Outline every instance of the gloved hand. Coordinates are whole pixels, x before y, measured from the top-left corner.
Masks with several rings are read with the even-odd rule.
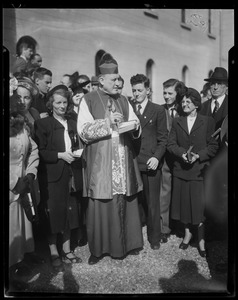
[[[21,178],[19,178],[16,185],[13,190],[13,193],[16,194],[24,194],[30,192],[30,184],[34,179],[35,175],[31,173],[30,173],[25,176]]]
[[[27,173],[25,177],[27,177],[30,184],[31,183],[32,183],[35,177],[36,176],[32,173],[28,173],[28,175]]]

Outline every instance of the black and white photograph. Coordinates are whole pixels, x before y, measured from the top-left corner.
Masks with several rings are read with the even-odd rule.
[[[4,128],[3,143],[3,245],[4,297],[79,297],[119,295],[139,297],[168,296],[209,296],[226,297],[236,295],[235,222],[235,196],[228,182],[228,97],[232,95],[235,61],[235,7],[223,8],[157,7],[146,3],[140,7],[104,8],[65,8],[29,7],[23,3],[14,2],[2,8],[3,109]]]

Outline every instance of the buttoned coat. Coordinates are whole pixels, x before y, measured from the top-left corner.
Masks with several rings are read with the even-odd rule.
[[[36,144],[31,138],[27,130],[23,128],[24,129],[15,136],[10,137],[9,146],[9,191],[9,266],[11,266],[22,261],[26,252],[34,252],[34,241],[31,222],[27,218],[21,203],[21,195],[13,193],[13,190],[19,178],[23,177],[30,172],[36,176],[39,162],[38,148]]]
[[[182,179],[187,180],[203,180],[204,173],[206,168],[209,164],[210,159],[214,157],[218,149],[218,145],[217,141],[213,138],[211,136],[214,131],[215,125],[215,120],[211,117],[200,115],[198,112],[196,119],[190,132],[188,132],[187,120],[187,116],[182,116],[174,119],[170,133],[167,147],[168,151],[174,155],[175,159],[173,171],[173,175]],[[189,164],[183,161],[182,156],[188,150],[191,145],[193,145],[192,152],[199,154],[199,159],[194,162],[193,164]]]
[[[19,194],[15,195],[12,191],[16,184],[19,178],[24,177],[26,174],[31,173],[37,176],[37,169],[39,164],[39,160],[38,147],[25,128],[20,133],[13,137],[10,137],[10,161],[9,165],[10,173],[9,199],[10,203],[17,200],[20,196]]]
[[[58,159],[58,153],[66,151],[65,146],[64,135],[65,127],[57,120],[51,116],[41,119],[35,121],[35,139],[38,145],[39,149],[40,162],[38,176],[39,174],[39,179],[41,198],[41,202],[44,207],[48,209],[51,232],[53,233],[57,233],[65,230],[66,223],[68,220],[71,229],[75,228],[79,226],[79,222],[78,209],[75,200],[70,195],[71,190],[70,188],[70,184],[73,172],[82,171],[71,167],[74,162],[70,165],[62,159]],[[68,132],[73,131],[76,135],[76,122],[71,119],[67,119],[68,127]]]
[[[160,169],[162,165],[162,159],[166,149],[167,142],[168,136],[166,116],[165,109],[160,105],[148,101],[146,106],[142,115],[138,117],[140,121],[142,129],[142,133],[140,138],[137,141],[136,139],[134,144],[137,155],[137,159],[140,171],[146,171],[147,167],[146,163],[151,157],[155,157],[159,160],[159,164],[158,168]],[[136,111],[135,105],[133,105],[134,110]]]
[[[39,149],[40,159],[41,159],[40,163],[41,171],[43,166],[42,161],[47,169],[43,170],[47,173],[48,182],[56,182],[61,177],[65,164],[68,164],[63,160],[58,158],[58,152],[65,152],[64,131],[64,126],[58,121],[53,117],[45,117],[47,118],[40,119],[35,121],[35,129],[36,139]],[[77,134],[76,126],[76,122],[70,118],[68,121],[68,133],[72,130]]]

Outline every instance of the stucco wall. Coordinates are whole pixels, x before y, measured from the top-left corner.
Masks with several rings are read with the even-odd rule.
[[[65,73],[77,72],[91,76],[95,74],[95,56],[98,50],[103,50],[112,54],[119,64],[119,71],[125,80],[124,92],[131,97],[130,77],[138,73],[146,73],[146,64],[149,59],[154,60],[153,77],[153,102],[163,103],[162,90],[162,83],[169,78],[175,78],[182,79],[182,68],[186,65],[189,71],[188,85],[200,90],[209,71],[217,66],[228,68],[228,51],[234,43],[234,15],[233,11],[212,10],[212,33],[214,38],[209,37],[207,29],[208,9],[194,10],[190,9],[186,10],[186,23],[190,29],[185,28],[181,26],[181,9],[158,9],[153,11],[159,15],[157,19],[147,16],[144,9],[4,9],[3,16],[5,17],[3,33],[4,45],[7,45],[13,58],[15,49],[15,43],[23,35],[30,35],[38,41],[39,45],[38,51],[43,57],[43,66],[53,71],[53,86],[59,83],[61,76]]]

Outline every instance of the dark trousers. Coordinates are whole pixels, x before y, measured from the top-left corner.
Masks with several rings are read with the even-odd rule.
[[[166,162],[165,160],[164,163],[162,167],[161,182],[160,199],[160,203],[161,223],[161,232],[165,234],[169,234],[171,232],[170,225],[170,209],[171,197],[171,193],[172,175],[169,167]]]
[[[146,218],[147,232],[148,241],[153,245],[159,244],[160,242],[161,229],[160,212],[160,190],[161,170],[157,170],[154,171],[141,172],[142,179],[143,183],[143,191],[139,195],[139,202],[142,206],[145,213]]]

